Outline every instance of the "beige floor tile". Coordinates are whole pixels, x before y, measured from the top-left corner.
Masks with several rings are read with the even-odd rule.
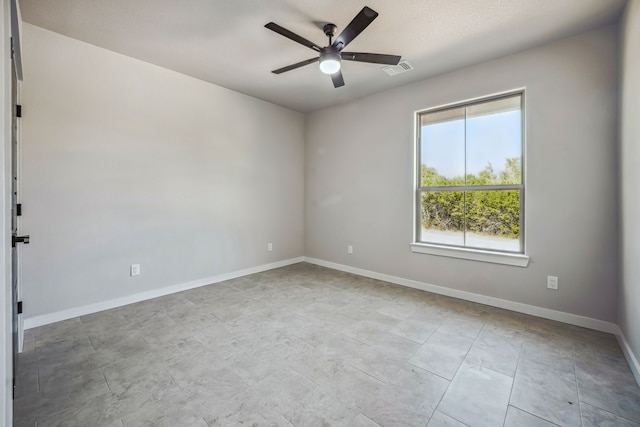
[[[469,425],[476,426],[491,426],[502,425],[506,414],[513,381],[511,377],[481,366],[463,364],[459,371],[457,372],[438,407],[439,411]]]
[[[576,372],[581,402],[588,404],[628,419],[640,424],[640,389],[634,379],[628,366],[622,367],[616,364],[588,363],[576,361]]]
[[[536,416],[528,413],[512,406],[509,406],[505,420],[504,427],[553,427],[558,425],[554,424]]]
[[[582,427],[631,427],[640,425],[639,423],[624,418],[582,402],[581,405]]]
[[[416,366],[426,370],[449,380],[453,379],[454,376],[474,342],[474,338],[465,337],[449,331],[444,331],[439,328],[426,341],[409,361]]]
[[[102,426],[106,427],[267,425],[284,427],[321,425],[379,427],[394,425],[444,426],[507,425],[627,426],[639,424],[640,393],[615,336],[421,291],[304,263],[300,263],[26,331],[24,353],[19,356],[18,396],[14,402],[15,426]]]
[[[511,395],[510,404],[515,407],[543,419],[559,425],[572,426],[581,426],[578,397],[577,386],[573,369],[573,365],[564,360],[559,360],[557,365],[551,367],[547,361],[537,362],[521,359],[516,374]]]
[[[468,427],[467,425],[439,411],[436,411],[428,422],[427,427]]]
[[[418,368],[406,365],[404,369],[399,370],[395,378],[382,388],[378,393],[375,400],[362,413],[382,426],[424,426],[433,413],[449,385],[449,381]]]
[[[350,423],[348,427],[381,427],[381,426],[362,414],[358,414],[356,418]]]
[[[485,367],[512,377],[514,377],[522,345],[522,340],[518,334],[508,334],[489,329],[483,329],[466,356],[465,361],[466,363]]]

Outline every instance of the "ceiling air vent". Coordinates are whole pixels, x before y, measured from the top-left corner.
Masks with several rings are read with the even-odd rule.
[[[399,65],[391,66],[386,66],[381,69],[390,76],[394,76],[415,69],[406,61],[402,61],[397,64]]]

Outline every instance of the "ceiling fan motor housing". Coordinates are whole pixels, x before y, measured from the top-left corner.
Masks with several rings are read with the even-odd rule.
[[[331,59],[340,61],[341,57],[340,52],[335,48],[331,46],[329,46],[321,49],[320,54],[320,60],[322,61]]]

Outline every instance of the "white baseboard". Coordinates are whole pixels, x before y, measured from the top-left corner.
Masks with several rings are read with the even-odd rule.
[[[616,336],[621,347],[637,382],[640,386],[640,364],[638,360],[624,334],[620,328],[618,328],[618,333],[617,331]]]
[[[347,272],[412,288],[483,304],[544,318],[614,334],[619,342],[636,380],[640,385],[640,365],[627,340],[617,324],[596,319],[497,298],[449,288],[367,270],[322,260],[309,257],[298,257],[188,282],[106,301],[24,319],[24,330],[40,326],[134,303],[183,291],[269,270],[301,262],[307,262],[321,266]]]
[[[289,259],[183,283],[97,303],[46,314],[25,318],[24,325],[25,330],[40,326],[134,303],[228,280],[269,270],[305,261],[314,264],[408,287],[518,312],[597,330],[614,334],[623,338],[621,344],[624,350],[629,353],[635,362],[636,371],[640,371],[637,360],[633,354],[618,326],[613,323],[568,313],[459,290],[362,269],[309,257],[299,257]]]
[[[321,266],[383,281],[421,290],[505,309],[565,323],[613,334],[615,335],[622,349],[626,359],[638,384],[640,385],[640,364],[624,334],[617,324],[587,317],[525,304],[435,285],[367,270],[331,262],[304,256],[304,261]]]
[[[304,257],[305,262],[355,274],[396,284],[403,286],[483,304],[565,323],[614,334],[619,332],[618,326],[614,323],[554,310],[539,307],[469,292],[421,282],[344,265],[308,257]]]
[[[285,260],[253,267],[241,270],[196,280],[184,283],[147,291],[124,297],[60,311],[52,313],[35,316],[24,319],[24,328],[25,330],[56,322],[94,313],[150,299],[220,282],[265,271],[286,266],[304,261],[304,257],[298,257]]]

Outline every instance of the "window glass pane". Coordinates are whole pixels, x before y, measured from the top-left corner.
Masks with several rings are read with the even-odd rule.
[[[442,192],[424,192],[420,195],[422,199],[421,208],[421,241],[431,243],[464,246],[464,192],[454,192],[444,191]]]
[[[522,253],[521,240],[524,230],[520,230],[523,189],[507,190],[504,186],[521,186],[523,182],[523,93],[482,101],[476,101],[445,109],[419,114],[420,127],[418,151],[420,167],[418,189],[420,199],[418,216],[420,221],[417,239],[421,242],[518,253]],[[446,187],[457,186],[456,191],[435,191],[437,187]],[[482,192],[474,189],[484,185]]]
[[[520,252],[520,190],[495,190],[493,191],[469,191],[465,193],[466,203],[466,246],[472,247],[507,251]]]
[[[439,186],[464,185],[465,135],[465,107],[423,114],[421,114],[421,144],[420,148],[421,162],[420,181],[422,186]]]
[[[467,178],[466,185],[521,184],[522,135],[521,98],[518,94],[518,96],[506,98],[467,107],[466,147],[466,170]]]

